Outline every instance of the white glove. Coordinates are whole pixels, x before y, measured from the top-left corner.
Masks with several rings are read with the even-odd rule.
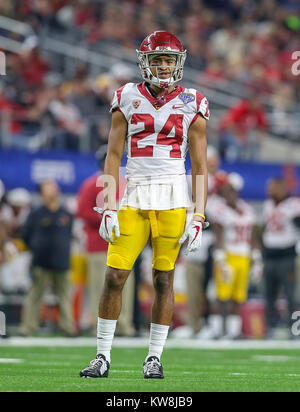
[[[178,244],[183,244],[188,237],[188,245],[185,251],[185,255],[188,255],[189,252],[193,252],[198,249],[200,248],[202,239],[202,231],[208,227],[210,223],[206,222],[203,223],[203,222],[192,220],[190,224],[187,227],[184,233],[180,239]]]
[[[112,243],[113,243],[113,230],[114,228],[115,237],[120,237],[120,231],[118,219],[117,215],[117,211],[113,210],[106,210],[103,212],[102,208],[95,207],[92,209],[98,212],[98,213],[102,215],[102,220],[100,225],[99,232],[100,236],[106,241]]]
[[[254,249],[252,252],[252,263],[250,273],[250,278],[254,284],[258,284],[260,281],[262,277],[263,273],[263,262],[261,253],[258,249]]]

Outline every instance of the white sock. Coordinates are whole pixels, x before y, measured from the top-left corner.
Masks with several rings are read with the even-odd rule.
[[[159,358],[161,357],[165,343],[167,338],[169,327],[169,326],[151,323],[150,330],[149,352],[146,358],[146,359],[151,356],[155,356]]]
[[[97,355],[99,354],[103,354],[108,362],[110,362],[110,353],[113,339],[117,322],[117,320],[111,320],[105,319],[98,317],[97,336]]]
[[[223,319],[221,315],[212,315],[209,317],[209,321],[208,321],[212,331],[214,337],[218,338],[222,336],[223,332]]]
[[[235,338],[240,336],[242,331],[242,320],[240,316],[238,315],[229,315],[226,320],[226,332],[229,337]]]

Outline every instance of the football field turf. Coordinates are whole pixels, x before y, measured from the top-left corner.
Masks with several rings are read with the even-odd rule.
[[[79,371],[88,364],[95,354],[95,347],[67,346],[53,346],[49,338],[49,344],[45,346],[17,346],[5,344],[2,340],[0,347],[0,392],[8,391],[79,392],[85,391],[102,392],[199,392],[282,391],[300,391],[300,349],[296,348],[290,349],[239,349],[169,348],[165,350],[162,359],[165,375],[165,380],[143,380],[142,364],[147,352],[146,347],[115,347],[112,351],[112,363],[108,379],[83,379],[79,377]]]

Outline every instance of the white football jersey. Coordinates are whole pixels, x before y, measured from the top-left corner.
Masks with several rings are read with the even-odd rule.
[[[263,222],[265,225],[265,229],[263,235],[263,243],[266,248],[285,249],[294,246],[297,242],[298,238],[297,231],[293,222],[293,218],[300,216],[300,199],[295,197],[289,197],[277,204],[271,199],[266,200],[263,205]]]
[[[156,98],[148,91],[145,82],[139,84],[128,83],[115,92],[111,104],[111,111],[120,110],[128,121],[128,129],[126,139],[127,163],[126,167],[127,189],[121,204],[144,209],[166,209],[182,207],[189,207],[191,203],[189,198],[185,175],[185,159],[188,148],[188,129],[198,116],[202,115],[205,119],[209,119],[209,111],[207,99],[194,89],[186,89],[178,85],[175,90],[166,96],[166,103],[160,107],[155,106]]]
[[[223,228],[223,248],[228,253],[236,255],[249,256],[251,252],[251,239],[253,226],[255,222],[255,216],[253,207],[240,198],[237,203],[237,209],[234,209],[228,206],[224,200],[219,199],[210,209],[210,218],[212,222],[220,224]]]

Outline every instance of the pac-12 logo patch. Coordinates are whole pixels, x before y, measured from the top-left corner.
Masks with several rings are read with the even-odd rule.
[[[193,94],[185,93],[181,93],[179,96],[179,98],[184,102],[182,103],[187,104],[195,100],[195,96]]]
[[[134,109],[138,109],[139,105],[140,107],[141,102],[142,101],[137,99],[132,101],[132,106],[133,104]]]

